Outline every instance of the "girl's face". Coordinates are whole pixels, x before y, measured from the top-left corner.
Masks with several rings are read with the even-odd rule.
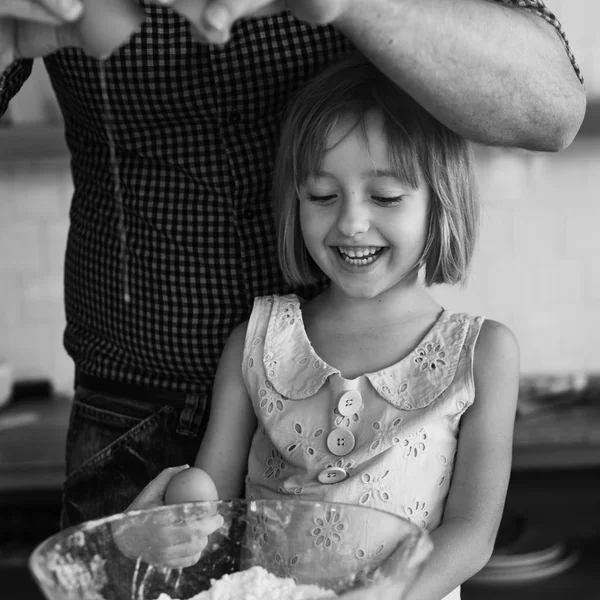
[[[416,267],[426,244],[430,198],[429,190],[422,177],[417,190],[399,180],[392,169],[388,144],[379,112],[371,111],[365,116],[366,140],[358,127],[348,134],[352,122],[349,118],[341,119],[328,138],[326,147],[331,148],[324,158],[319,172],[312,174],[300,189],[299,211],[301,228],[305,244],[312,258],[331,281],[333,287],[353,298],[370,298],[414,284],[418,275]]]

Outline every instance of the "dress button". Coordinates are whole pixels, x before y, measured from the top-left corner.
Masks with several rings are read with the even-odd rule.
[[[327,447],[335,456],[344,456],[353,450],[355,444],[355,440],[354,436],[350,430],[343,428],[336,428],[329,433],[327,440]]]
[[[348,417],[358,412],[362,404],[362,396],[358,390],[350,390],[342,394],[338,403],[338,410],[341,415]]]
[[[320,483],[327,484],[333,484],[342,481],[347,477],[347,473],[343,468],[335,467],[331,467],[325,469],[318,474],[318,479]]]

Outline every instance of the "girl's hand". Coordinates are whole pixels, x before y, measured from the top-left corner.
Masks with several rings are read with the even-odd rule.
[[[200,559],[203,550],[207,544],[209,535],[223,525],[223,519],[212,506],[199,506],[193,509],[172,505],[171,510],[150,515],[144,512],[138,514],[134,511],[164,506],[164,494],[172,478],[189,466],[183,466],[164,469],[158,476],[147,485],[126,510],[131,516],[115,523],[111,529],[116,544],[124,555],[133,560],[140,558],[145,562],[153,565],[174,568],[181,568],[193,565]]]
[[[174,10],[187,17],[193,23],[197,39],[210,43],[222,44],[228,41],[231,29],[235,22],[242,18],[262,17],[272,15],[289,10],[300,20],[310,23],[323,25],[331,23],[344,13],[351,0],[153,0],[158,4],[171,5]]]

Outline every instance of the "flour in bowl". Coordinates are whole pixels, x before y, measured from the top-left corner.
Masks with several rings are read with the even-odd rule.
[[[319,600],[338,597],[334,592],[315,585],[299,585],[291,578],[279,578],[261,567],[255,566],[243,571],[224,576],[218,580],[211,579],[211,588],[194,596],[188,600]],[[157,600],[172,600],[167,594],[161,594]]]

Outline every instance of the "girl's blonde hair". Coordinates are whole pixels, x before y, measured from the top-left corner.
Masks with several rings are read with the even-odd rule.
[[[325,70],[301,89],[287,108],[274,169],[273,196],[280,265],[287,280],[294,285],[309,285],[323,279],[323,274],[310,256],[304,244],[299,222],[299,188],[311,174],[317,172],[325,155],[331,148],[325,147],[328,135],[342,116],[355,118],[355,125],[349,131],[358,128],[365,137],[365,114],[373,108],[381,113],[391,154],[390,161],[400,180],[414,188],[418,188],[421,174],[431,191],[428,238],[419,267],[424,267],[425,285],[458,283],[465,280],[474,247],[479,217],[479,210],[470,145],[463,137],[451,131],[437,120],[360,55],[354,55]]]

